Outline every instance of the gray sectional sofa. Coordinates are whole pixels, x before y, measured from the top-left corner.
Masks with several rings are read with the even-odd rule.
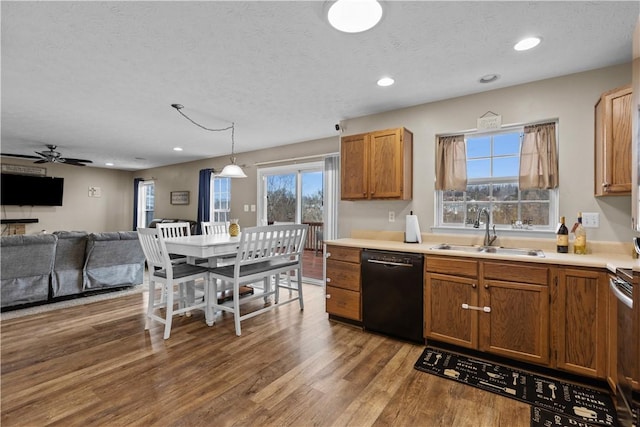
[[[89,233],[78,231],[59,231],[52,234],[32,235],[2,236],[0,243],[0,307],[4,309],[27,304],[45,303],[73,296],[81,296],[89,292],[137,285],[143,283],[145,263],[144,255],[135,231],[95,233]]]

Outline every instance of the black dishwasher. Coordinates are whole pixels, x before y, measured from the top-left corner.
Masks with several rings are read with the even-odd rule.
[[[418,254],[372,250],[364,249],[362,253],[362,307],[363,325],[366,330],[376,332],[410,341],[424,343],[423,328],[423,256]]]

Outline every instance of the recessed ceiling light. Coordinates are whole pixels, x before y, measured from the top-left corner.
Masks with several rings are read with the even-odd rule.
[[[335,28],[340,31],[350,33],[356,33],[365,31],[373,27],[380,21],[383,12],[380,3],[376,0],[337,0],[331,6],[328,11],[327,16],[329,23]]]
[[[480,83],[490,83],[496,81],[499,77],[499,75],[495,74],[488,74],[486,75],[481,77],[479,80]]]
[[[176,151],[183,151],[183,148],[181,147],[174,147],[173,150]]]
[[[541,38],[537,37],[530,37],[524,39],[520,41],[514,45],[514,49],[518,51],[522,51],[531,49],[535,47],[541,42]]]
[[[389,77],[382,77],[384,78],[380,78],[377,82],[378,86],[384,87],[392,85],[395,83],[394,79]]]
[[[114,166],[114,163],[110,162],[106,162],[105,165],[108,166]]]

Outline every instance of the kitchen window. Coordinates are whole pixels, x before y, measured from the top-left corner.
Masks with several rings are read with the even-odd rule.
[[[458,190],[436,190],[436,227],[447,228],[471,228],[482,208],[487,208],[490,213],[490,223],[495,225],[496,229],[509,230],[554,231],[558,216],[556,205],[557,189],[519,189],[520,160],[525,126],[503,128],[499,131],[487,133],[470,133],[464,135],[464,169],[466,173],[466,186],[457,181]],[[457,141],[462,142],[462,134]]]

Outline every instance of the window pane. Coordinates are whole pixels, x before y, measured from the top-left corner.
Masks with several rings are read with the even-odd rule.
[[[467,163],[467,175],[468,179],[491,177],[491,162],[490,157],[486,159],[468,160]]]
[[[460,201],[464,201],[465,193],[462,191],[448,190],[443,192],[443,201],[445,202]]]
[[[506,157],[502,158],[494,158],[493,177],[513,177],[518,176],[519,172],[519,158],[515,157]]]
[[[317,171],[313,172],[301,172],[302,188],[302,222],[318,223],[322,223],[323,219],[323,171]]]
[[[528,203],[521,203],[521,220],[532,225],[541,225],[548,226],[549,224],[548,217],[549,219],[549,204],[542,202],[537,203],[532,202]]]
[[[494,156],[508,155],[510,154],[515,155],[519,155],[520,143],[520,137],[519,133],[510,133],[508,134],[494,135]]]
[[[296,174],[289,174],[273,175],[267,177],[267,220],[269,224],[276,222],[295,222],[296,218]]]
[[[471,203],[467,205],[467,215],[468,219],[467,224],[473,224],[478,217],[478,215],[481,211],[483,207],[489,210],[490,206],[488,203]],[[486,217],[483,213],[479,219],[481,227],[482,225],[483,227],[486,221]]]
[[[494,224],[503,225],[509,225],[513,223],[518,217],[518,202],[514,203],[498,203],[494,204],[492,211],[492,218]]]
[[[516,183],[504,183],[502,184],[493,184],[493,200],[500,201],[518,201],[518,187]]]
[[[482,201],[486,201],[490,200],[490,184],[478,184],[474,185],[467,185],[467,201],[469,202]]]
[[[537,189],[533,189],[529,190],[523,190],[521,193],[521,200],[543,200],[547,201],[550,199],[549,190]]]
[[[470,138],[467,141],[467,158],[489,157],[491,154],[491,148],[490,137],[486,136],[488,137]]]
[[[463,224],[464,220],[464,203],[445,203],[443,207],[443,222],[451,224]]]

